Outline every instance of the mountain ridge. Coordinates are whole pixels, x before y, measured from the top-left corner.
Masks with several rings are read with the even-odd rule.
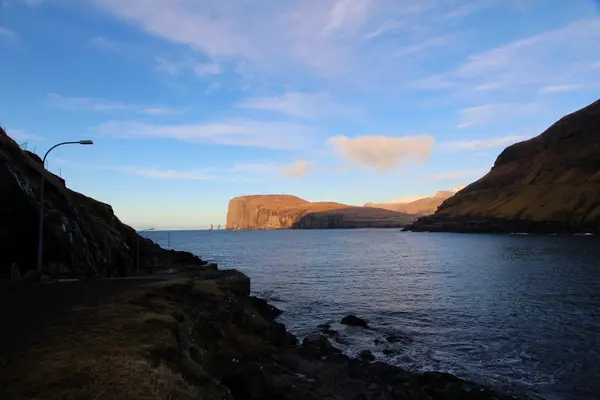
[[[421,218],[408,228],[417,231],[499,232],[559,233],[564,232],[600,232],[600,99],[579,110],[562,117],[537,137],[509,146],[498,156],[490,172],[442,203],[433,215]]]

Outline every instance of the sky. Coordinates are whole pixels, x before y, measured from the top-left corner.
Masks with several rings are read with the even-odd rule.
[[[225,223],[228,201],[239,195],[280,193],[293,194],[311,201],[335,201],[356,205],[424,195],[473,182],[488,172],[498,155],[506,146],[538,135],[560,118],[600,98],[600,3],[592,0],[65,0],[0,0],[0,123],[17,142],[41,155],[57,141],[92,139],[94,146],[62,146],[51,153],[46,167],[65,178],[68,187],[112,205],[119,219],[137,229],[194,229]]]

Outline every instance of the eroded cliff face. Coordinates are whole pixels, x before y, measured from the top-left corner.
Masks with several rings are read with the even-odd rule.
[[[227,229],[281,229],[290,228],[295,220],[307,210],[311,203],[295,196],[285,195],[268,195],[266,196],[248,196],[236,197],[229,202],[227,217]]]
[[[227,229],[334,229],[338,228],[391,227],[401,227],[411,222],[416,218],[408,214],[375,208],[352,207],[343,204],[326,202],[318,202],[312,203],[291,195],[257,195],[237,197],[230,201],[227,216]]]
[[[537,232],[541,233],[578,232],[600,232],[600,100],[585,108],[562,118],[543,133],[535,138],[510,146],[501,153],[489,173],[444,202],[433,216],[421,218],[412,226],[413,230],[478,232]]]
[[[68,189],[65,185],[65,181],[44,169],[39,156],[23,150],[0,127],[0,248],[0,277],[7,277],[12,264],[16,263],[22,273],[36,268],[40,178],[43,172],[46,176],[45,192],[44,270],[58,274],[81,275],[127,275],[135,266],[136,248],[138,236],[134,229],[122,223],[115,215],[111,206]],[[168,253],[171,261],[179,260],[197,264],[202,261],[188,253],[165,251],[148,239],[140,238],[140,262],[142,266],[154,261],[154,255],[158,263],[164,263]]]

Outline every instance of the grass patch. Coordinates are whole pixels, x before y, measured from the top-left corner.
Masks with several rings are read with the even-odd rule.
[[[196,283],[182,280],[156,283],[114,298],[95,309],[75,312],[64,320],[50,327],[29,347],[27,353],[0,368],[0,398],[15,400],[26,399],[115,400],[160,399],[164,400],[225,398],[227,390],[216,382],[200,386],[191,384],[193,373],[186,378],[181,372],[182,352],[181,340],[189,336],[194,317],[190,317],[182,300],[188,297],[212,299],[223,296],[214,282],[204,281]],[[187,371],[193,371],[196,366],[192,365]]]

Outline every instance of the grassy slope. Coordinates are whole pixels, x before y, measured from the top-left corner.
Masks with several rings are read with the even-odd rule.
[[[580,224],[594,224],[600,222],[600,101],[563,118],[537,137],[511,146],[503,151],[498,158],[492,170],[484,177],[464,189],[443,203],[435,215],[451,218],[469,216],[508,219],[527,219],[535,221],[559,221]]]

